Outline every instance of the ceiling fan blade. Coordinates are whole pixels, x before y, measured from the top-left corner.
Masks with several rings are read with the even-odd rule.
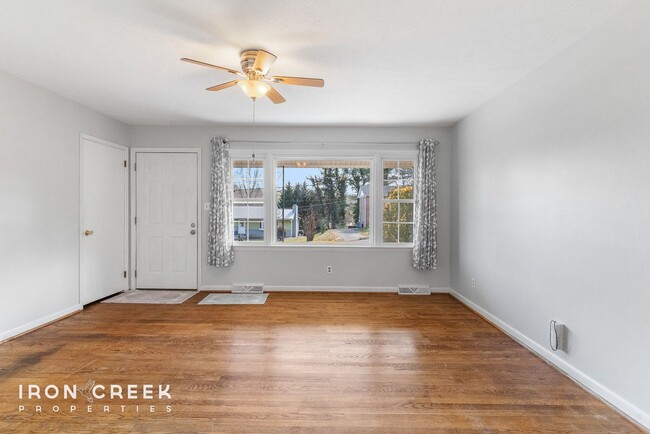
[[[253,67],[256,70],[260,72],[264,75],[268,72],[270,68],[276,60],[277,56],[273,55],[273,54],[266,51],[259,49],[257,53]]]
[[[229,82],[228,82],[217,85],[207,88],[206,89],[206,90],[211,91],[218,91],[234,86],[238,83],[238,80],[234,80]]]
[[[324,79],[312,78],[296,77],[278,76],[274,76],[270,79],[276,83],[294,85],[320,87],[324,86]]]
[[[270,88],[266,95],[274,104],[278,104],[283,103],[286,101],[284,97],[282,97],[271,85]]]
[[[187,58],[182,58],[179,60],[186,62],[215,69],[222,70],[226,71],[230,73],[242,76],[245,76],[242,72],[228,68],[215,65],[196,60]]]

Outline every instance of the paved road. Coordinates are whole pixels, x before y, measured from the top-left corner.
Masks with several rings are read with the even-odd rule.
[[[331,229],[330,231],[334,233],[337,237],[337,239],[340,238],[344,242],[350,242],[364,240],[368,239],[368,237],[364,236],[360,233],[358,229],[354,228],[348,228],[344,229]]]

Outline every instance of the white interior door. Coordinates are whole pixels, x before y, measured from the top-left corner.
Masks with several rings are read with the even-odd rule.
[[[81,140],[81,241],[80,272],[81,304],[87,304],[128,288],[127,272],[128,252],[128,170],[125,163],[128,158],[128,148],[84,136]]]
[[[197,153],[157,153],[137,152],[136,157],[136,288],[189,289],[197,289],[198,224]]]

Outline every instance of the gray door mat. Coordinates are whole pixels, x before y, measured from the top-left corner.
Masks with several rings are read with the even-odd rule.
[[[101,302],[104,303],[142,304],[180,304],[195,295],[196,291],[182,290],[129,290]]]
[[[201,302],[197,303],[201,305],[215,304],[224,305],[247,304],[265,304],[269,294],[252,294],[244,293],[240,294],[230,293],[214,293],[207,295]]]

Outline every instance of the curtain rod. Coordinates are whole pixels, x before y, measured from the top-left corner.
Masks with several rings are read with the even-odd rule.
[[[320,142],[310,141],[291,141],[269,140],[255,140],[255,143],[276,144],[303,144],[316,145],[349,144],[383,145],[399,145],[397,144],[412,145],[417,144],[417,142],[393,141],[324,141]],[[228,142],[233,143],[253,143],[253,140],[238,140],[234,139],[232,140],[228,139]],[[434,140],[434,145],[438,145],[440,141]]]

